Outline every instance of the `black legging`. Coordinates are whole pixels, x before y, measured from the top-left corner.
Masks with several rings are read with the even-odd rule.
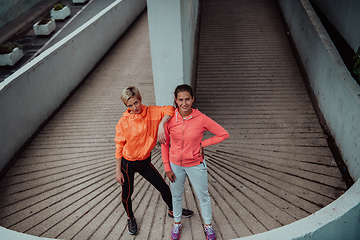
[[[134,186],[134,173],[137,172],[153,185],[161,194],[162,197],[165,202],[170,210],[172,210],[172,198],[170,188],[156,169],[151,163],[151,156],[146,159],[139,161],[129,161],[122,157],[121,164],[121,170],[125,180],[122,186],[122,199],[123,205],[127,213],[128,217],[133,218],[134,216],[132,208],[132,203],[131,196],[133,192]]]

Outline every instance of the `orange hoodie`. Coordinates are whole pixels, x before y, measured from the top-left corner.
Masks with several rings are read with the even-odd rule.
[[[116,133],[115,137],[116,149],[115,155],[116,159],[120,159],[123,157],[127,160],[132,161],[148,159],[152,150],[156,146],[158,128],[159,124],[164,116],[165,115],[173,116],[174,112],[174,107],[170,106],[158,107],[160,106],[148,106],[142,105],[142,112],[139,114],[130,114],[130,110],[125,111],[115,127]]]
[[[204,147],[216,144],[228,138],[229,136],[228,132],[221,126],[210,118],[196,109],[192,109],[192,114],[184,120],[176,108],[175,115],[164,125],[165,133],[167,139],[166,143],[161,145],[162,155],[165,171],[167,172],[171,171],[170,162],[171,162],[179,166],[188,167],[199,165],[203,161],[203,157],[199,156],[200,144]],[[209,131],[216,135],[206,140],[202,140],[204,131]]]

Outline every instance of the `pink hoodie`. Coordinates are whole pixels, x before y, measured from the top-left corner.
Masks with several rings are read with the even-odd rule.
[[[222,127],[210,118],[196,109],[192,109],[192,114],[184,120],[176,108],[176,110],[173,117],[164,125],[167,142],[161,145],[162,155],[165,171],[167,172],[171,171],[171,169],[169,161],[179,166],[188,167],[195,166],[201,164],[203,160],[202,156],[199,156],[200,144],[204,147],[218,143],[228,138],[229,136],[228,132]],[[216,136],[210,138],[202,141],[204,131],[209,131],[216,135]],[[169,150],[170,140],[171,141],[170,152]]]

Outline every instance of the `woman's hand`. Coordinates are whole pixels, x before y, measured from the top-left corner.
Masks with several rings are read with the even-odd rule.
[[[172,172],[174,171],[168,171],[170,172],[166,172],[166,175],[172,183],[175,182],[176,178],[174,173]]]
[[[201,142],[200,144],[199,157],[204,157],[204,150],[202,144],[201,146]]]
[[[160,123],[158,129],[158,141],[162,144],[164,144],[166,141],[166,137],[164,128],[164,124],[162,123]]]
[[[117,170],[116,173],[116,178],[117,182],[118,182],[122,185],[123,185],[125,180],[123,175],[122,172]]]
[[[171,117],[170,116],[166,114],[165,116],[164,114],[164,116],[159,124],[158,131],[158,141],[162,144],[164,144],[165,143],[167,139],[166,138],[165,132],[164,125]]]

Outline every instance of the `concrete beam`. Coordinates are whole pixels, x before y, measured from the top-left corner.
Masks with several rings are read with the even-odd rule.
[[[172,105],[173,101],[173,93],[176,86],[180,84],[187,84],[192,85],[191,75],[193,68],[195,41],[196,28],[198,16],[199,0],[148,0],[148,12],[152,65],[154,82],[156,105]]]

